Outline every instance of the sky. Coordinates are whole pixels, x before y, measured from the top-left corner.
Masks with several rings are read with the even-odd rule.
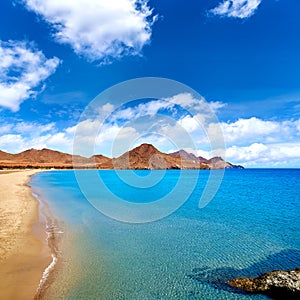
[[[221,129],[226,151],[222,154],[228,161],[250,167],[300,167],[300,0],[185,0],[161,1],[125,0],[1,0],[0,5],[0,149],[14,154],[30,148],[49,148],[69,153],[73,153],[74,137],[87,145],[93,144],[93,151],[114,157],[125,150],[144,142],[153,143],[160,151],[169,152],[184,148],[196,154],[206,157],[222,153],[213,144],[217,131]],[[158,98],[127,103],[121,96],[118,103],[97,96],[110,88],[124,81],[144,77],[167,78],[188,86],[197,94],[184,89],[173,94],[169,93]],[[96,97],[97,101],[97,115],[82,115]]]

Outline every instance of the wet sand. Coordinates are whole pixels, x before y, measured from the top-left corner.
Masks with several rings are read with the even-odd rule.
[[[12,171],[12,172],[0,171],[0,275],[0,299],[34,299],[40,280],[45,269],[51,261],[51,254],[45,238],[45,224],[39,221],[38,202],[32,195],[29,187],[26,184],[30,181],[30,176],[41,171],[37,170]]]

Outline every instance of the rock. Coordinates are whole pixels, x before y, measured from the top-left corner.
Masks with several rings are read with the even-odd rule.
[[[270,296],[276,299],[300,299],[300,268],[289,271],[278,271],[278,270],[266,273],[256,278],[237,278],[229,281],[229,285],[233,287],[241,289],[247,292],[265,294]]]

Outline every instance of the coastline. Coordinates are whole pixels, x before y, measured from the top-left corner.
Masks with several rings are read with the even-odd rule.
[[[12,172],[0,171],[0,261],[1,265],[0,278],[0,287],[2,299],[34,299],[42,277],[45,270],[51,262],[51,253],[46,241],[45,224],[39,218],[39,201],[34,198],[28,185],[31,176],[42,170],[21,170]]]

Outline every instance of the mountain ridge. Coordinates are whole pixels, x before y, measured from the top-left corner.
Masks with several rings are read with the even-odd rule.
[[[40,150],[31,148],[16,154],[11,154],[0,150],[0,168],[50,168],[67,169],[80,168],[103,169],[213,169],[236,168],[243,168],[242,166],[234,165],[225,161],[220,157],[214,157],[210,159],[206,159],[200,156],[198,157],[183,150],[168,154],[160,151],[151,144],[144,143],[139,146],[124,153],[118,157],[114,158],[110,158],[101,154],[94,155],[88,158],[78,155],[73,155],[55,150],[44,148]]]

